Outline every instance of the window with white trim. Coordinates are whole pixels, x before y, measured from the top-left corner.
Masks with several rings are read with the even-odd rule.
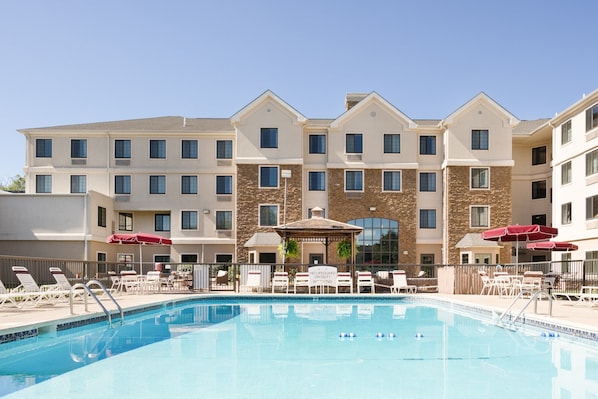
[[[278,188],[278,173],[279,169],[277,166],[271,167],[273,166],[260,166],[259,171],[259,188]]]
[[[259,205],[259,226],[278,226],[278,205]]]
[[[166,141],[164,140],[151,140],[149,141],[150,147],[150,158],[157,159],[165,159],[166,157]]]
[[[470,168],[471,178],[471,186],[470,184],[471,189],[489,189],[489,172],[490,172],[489,168]]]
[[[181,229],[184,230],[197,230],[198,226],[198,213],[199,212],[195,211],[183,210],[185,211],[181,211]]]
[[[400,153],[400,134],[384,134],[384,139],[383,137],[384,143],[384,153],[389,154],[393,153],[395,154]]]
[[[191,175],[192,176],[187,176],[183,175],[185,176],[181,176],[181,194],[197,194],[198,192],[198,183],[197,176]]]
[[[71,175],[70,178],[70,185],[71,193],[85,193],[86,191],[86,176],[84,175]]]
[[[471,137],[471,146],[472,150],[489,150],[489,134],[488,130],[472,130]]]
[[[50,175],[36,175],[36,193],[51,193],[52,191],[52,176]]]
[[[419,184],[419,191],[422,192],[436,192],[436,173],[432,172],[420,172],[419,177],[420,175]]]
[[[489,227],[489,206],[470,206],[470,223],[471,227]]]
[[[232,211],[216,211],[216,230],[232,230]]]
[[[561,165],[561,184],[564,185],[571,183],[572,179],[572,165],[571,161],[569,161]]]
[[[149,177],[149,193],[152,194],[165,194],[166,192],[166,176],[164,175],[153,175]]]
[[[198,141],[196,140],[182,140],[181,143],[181,158],[186,159],[197,159],[198,157]]]
[[[569,202],[561,205],[561,224],[564,225],[571,224],[572,222],[572,204],[573,203]]]
[[[354,171],[356,170],[346,170],[345,173],[345,191],[363,191],[363,170]]]
[[[383,191],[401,191],[401,171],[383,171]]]
[[[419,227],[422,229],[435,229],[436,227],[436,209],[420,209],[420,220]]]
[[[325,176],[325,171],[309,171],[308,174],[308,191],[325,191],[326,187]]]
[[[561,145],[568,143],[572,140],[572,122],[573,121],[569,120],[568,121],[562,124],[561,127]]]

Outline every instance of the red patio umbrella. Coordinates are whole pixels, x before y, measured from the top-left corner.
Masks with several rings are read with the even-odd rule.
[[[538,241],[551,239],[558,234],[558,229],[546,226],[534,224],[535,225],[512,225],[492,229],[482,232],[482,239],[503,242],[516,242],[516,273],[518,273],[518,243],[521,241]]]
[[[539,250],[560,251],[574,251],[578,250],[578,246],[574,244],[569,242],[551,241],[542,241],[540,242],[531,242],[527,243],[527,249],[534,250]]]
[[[142,245],[172,245],[172,241],[170,239],[155,235],[147,233],[124,233],[122,234],[113,234],[107,238],[106,243],[128,244],[139,245],[139,255],[140,275],[142,272]]]

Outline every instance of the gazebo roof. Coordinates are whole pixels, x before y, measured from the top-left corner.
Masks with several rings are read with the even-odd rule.
[[[273,228],[281,237],[292,238],[301,241],[321,241],[324,237],[331,241],[340,241],[362,232],[362,227],[357,226],[329,219],[323,217],[323,210],[318,207],[312,208],[312,218],[293,222]]]

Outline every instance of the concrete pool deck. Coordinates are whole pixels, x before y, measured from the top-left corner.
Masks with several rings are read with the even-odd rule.
[[[0,335],[4,335],[17,332],[54,325],[60,323],[85,319],[92,317],[102,317],[104,314],[98,304],[89,299],[87,313],[82,302],[76,302],[71,315],[69,303],[64,303],[19,309],[6,305],[0,308]],[[587,331],[598,335],[598,306],[592,306],[588,304],[575,304],[567,300],[553,300],[552,317],[548,313],[549,308],[547,299],[538,302],[538,314],[534,313],[534,303],[530,304],[525,311],[526,318],[539,320],[551,324]],[[271,296],[290,299],[308,296],[304,294],[238,294],[229,292],[207,294],[171,293],[162,293],[142,295],[120,295],[115,298],[125,312],[148,307],[174,301],[196,298],[215,298],[223,296],[258,297]],[[477,307],[494,311],[501,314],[513,300],[508,298],[502,298],[496,295],[458,295],[436,294],[407,294],[415,297],[428,298],[433,298],[443,301]],[[362,294],[354,297],[361,299],[374,298],[396,298],[398,295],[378,294]],[[528,300],[520,298],[512,308],[511,313],[516,315]],[[110,310],[116,309],[114,304],[107,299],[101,302]],[[336,297],[345,299],[351,296],[343,295],[327,294],[323,296],[332,298]]]

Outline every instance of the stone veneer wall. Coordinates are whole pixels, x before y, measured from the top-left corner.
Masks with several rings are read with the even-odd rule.
[[[236,219],[235,223],[237,238],[236,252],[237,262],[248,262],[248,249],[243,245],[257,232],[274,232],[272,227],[259,227],[259,204],[279,204],[279,224],[283,224],[284,196],[284,180],[280,177],[279,188],[271,189],[259,188],[259,165],[237,164],[237,178]],[[302,220],[302,165],[279,165],[280,169],[291,170],[291,178],[287,179],[287,204],[286,219],[287,223]],[[278,252],[278,247],[273,250]]]
[[[354,219],[374,217],[393,219],[399,221],[399,263],[416,263],[416,225],[417,221],[416,192],[416,170],[402,170],[401,192],[382,192],[382,169],[364,169],[364,191],[360,193],[359,198],[352,198],[344,190],[344,169],[328,169],[328,186],[329,198],[326,218],[343,222]],[[336,246],[331,246],[329,250],[329,263],[341,263],[336,256]],[[370,207],[375,207],[376,211],[370,211]],[[403,251],[408,251],[408,255],[403,255]]]
[[[463,238],[466,233],[479,233],[490,228],[505,226],[511,223],[512,217],[512,171],[511,167],[490,167],[490,190],[470,190],[470,166],[449,166],[446,170],[447,194],[446,192],[448,221],[447,232],[448,264],[460,264],[460,250],[454,246]],[[470,205],[490,205],[490,226],[486,228],[470,228]],[[500,252],[500,262],[507,262],[511,260],[510,246],[506,245]]]

